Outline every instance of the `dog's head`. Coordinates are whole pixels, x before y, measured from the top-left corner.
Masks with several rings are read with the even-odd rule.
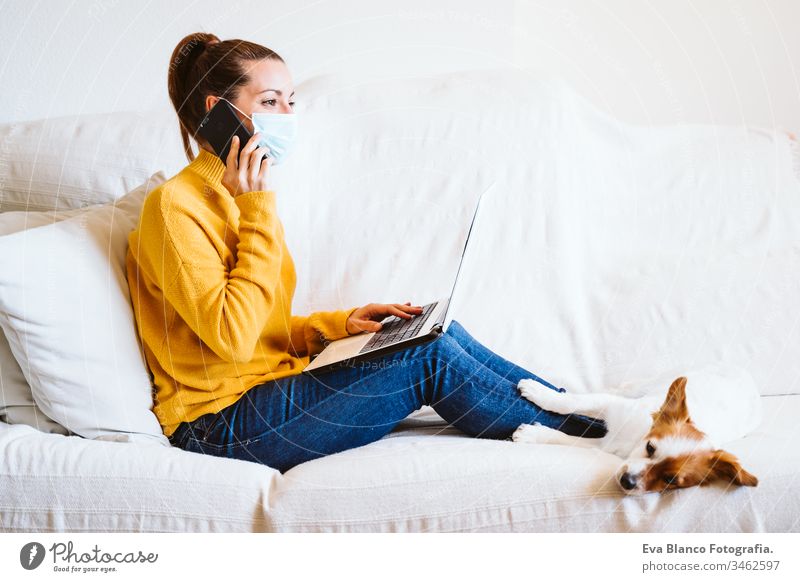
[[[708,485],[716,481],[723,481],[737,485],[756,486],[758,482],[757,478],[743,469],[736,458],[728,452],[715,448],[691,420],[686,402],[686,377],[682,376],[674,380],[660,409],[652,414],[653,422],[650,430],[619,471],[616,477],[618,485],[628,494],[639,494],[649,492],[661,492],[673,489]]]

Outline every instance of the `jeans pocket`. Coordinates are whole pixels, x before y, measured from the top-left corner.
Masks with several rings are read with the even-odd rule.
[[[193,428],[193,424],[188,422],[182,422],[169,438],[171,445],[185,450],[188,440],[194,435],[192,431],[197,429]]]
[[[202,451],[221,456],[236,456],[235,452],[243,448],[257,444],[266,437],[267,433],[260,434],[249,438],[239,438],[223,425],[219,432],[202,437],[199,433],[193,437],[190,436],[187,440],[191,442],[194,447],[203,449]]]
[[[200,417],[193,421],[187,431],[187,436],[182,440],[191,440],[198,444],[209,447],[222,448],[229,446],[232,440],[231,430],[225,417],[221,412],[216,413],[209,413]]]
[[[180,424],[170,438],[170,442],[175,446],[181,448],[185,448],[186,443],[190,440],[204,440],[207,433],[211,415],[204,415],[190,422],[185,421]]]

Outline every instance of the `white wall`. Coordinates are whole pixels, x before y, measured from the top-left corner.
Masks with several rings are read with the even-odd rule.
[[[496,0],[490,2],[471,0],[351,0],[159,1],[77,0],[70,2],[8,0],[0,5],[0,122],[91,112],[167,108],[166,75],[168,59],[178,39],[196,30],[213,32],[222,38],[246,38],[273,48],[285,58],[296,83],[319,72],[348,71],[369,75],[424,73],[500,65],[563,75],[596,103],[624,119],[639,123],[697,122],[769,125],[800,131],[800,33],[800,3],[796,0]]]
[[[582,92],[621,118],[642,124],[687,122],[764,125],[800,129],[800,0],[564,0],[560,2],[517,0],[514,31],[516,60],[527,65],[540,65],[571,80]]]

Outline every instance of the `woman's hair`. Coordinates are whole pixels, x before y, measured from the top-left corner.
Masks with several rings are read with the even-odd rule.
[[[168,90],[170,99],[177,113],[185,153],[190,163],[195,157],[189,139],[190,134],[196,141],[197,130],[206,113],[205,102],[207,95],[220,96],[232,101],[236,98],[241,87],[249,83],[248,61],[268,59],[283,60],[276,52],[259,44],[237,39],[220,41],[218,37],[209,33],[193,33],[183,38],[177,45],[172,54],[168,74]]]

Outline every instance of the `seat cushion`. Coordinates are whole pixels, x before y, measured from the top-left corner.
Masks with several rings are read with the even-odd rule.
[[[445,423],[430,409],[375,443],[299,465],[287,472],[274,490],[271,523],[277,532],[417,532],[422,531],[535,532],[682,532],[797,531],[796,515],[800,515],[800,492],[794,485],[800,476],[800,451],[792,445],[800,436],[796,419],[800,411],[800,396],[763,396],[764,420],[759,430],[726,446],[761,481],[757,487],[727,487],[719,484],[639,497],[623,495],[612,478],[621,460],[600,450],[554,445],[531,445],[471,438]]]
[[[760,480],[759,486],[727,489],[719,485],[627,498],[609,479],[619,460],[600,451],[552,445],[531,445],[471,438],[447,424],[427,406],[400,423],[393,432],[375,443],[298,465],[284,474],[260,464],[144,444],[102,442],[36,431],[30,426],[0,426],[0,531],[94,531],[279,532],[416,532],[434,531],[517,532],[774,532],[797,531],[800,512],[800,451],[791,444],[799,438],[800,395],[764,396],[764,422],[758,431],[726,447]]]
[[[0,424],[0,532],[105,531],[152,532],[243,532],[269,531],[270,490],[278,472],[262,465],[186,452],[174,447],[163,447],[153,442],[122,443],[43,433],[29,426]]]

